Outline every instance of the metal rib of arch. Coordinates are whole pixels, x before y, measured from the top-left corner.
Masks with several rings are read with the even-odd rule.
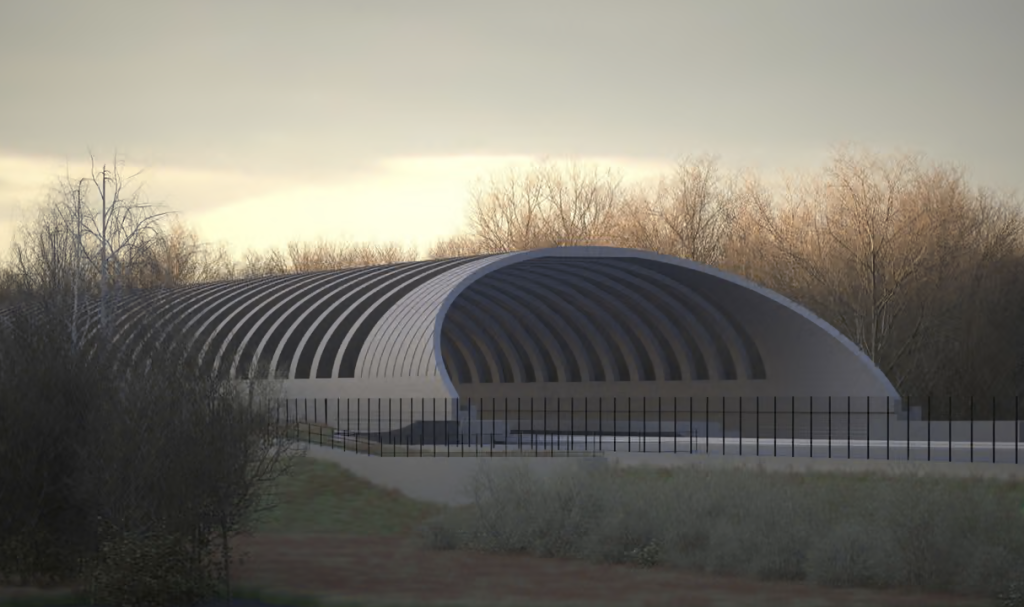
[[[442,355],[454,383],[528,383],[536,381],[661,381],[764,379],[766,375],[760,352],[744,330],[718,304],[657,264],[651,266],[626,258],[601,260],[567,257],[541,258],[498,269],[473,282],[451,303],[442,328]],[[476,357],[487,369],[476,373],[465,360]],[[510,315],[506,306],[514,306],[515,316]]]
[[[264,379],[353,378],[365,345],[382,318],[421,285],[479,258],[406,263],[368,268],[273,277],[149,291],[117,298],[113,336],[127,359],[165,347],[173,340],[204,369],[230,379]],[[89,302],[84,309],[83,328],[88,338],[96,338],[101,323],[99,302]]]

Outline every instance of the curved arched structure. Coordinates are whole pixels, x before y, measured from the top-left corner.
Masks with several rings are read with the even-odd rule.
[[[409,399],[458,399],[464,405],[496,399],[588,399],[586,407],[602,409],[609,399],[713,399],[783,397],[889,398],[896,403],[895,388],[859,349],[835,329],[799,305],[746,280],[688,260],[636,250],[604,247],[568,247],[208,284],[136,294],[121,302],[115,335],[132,354],[159,347],[171,336],[187,338],[189,353],[223,378],[278,379],[289,398],[402,399],[403,425],[418,419],[455,416],[454,407],[426,412],[408,405]]]

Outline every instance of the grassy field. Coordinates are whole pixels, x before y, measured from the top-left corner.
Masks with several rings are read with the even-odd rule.
[[[299,460],[292,475],[279,481],[277,508],[259,523],[258,534],[319,533],[382,537],[410,536],[436,550],[468,549],[496,553],[521,553],[594,562],[678,568],[764,580],[799,580],[827,586],[882,588],[912,587],[990,596],[1013,580],[1024,580],[1024,485],[979,478],[935,478],[865,473],[790,473],[726,470],[595,467],[545,479],[533,478],[527,468],[515,465],[499,473],[481,473],[475,480],[475,503],[455,508],[417,501],[359,478],[335,464],[306,457]],[[290,607],[411,605],[407,603],[335,602],[241,587],[236,596]],[[51,606],[84,604],[79,597],[52,592],[12,599],[0,592],[0,605]]]
[[[413,500],[394,490],[375,486],[370,482],[348,472],[336,464],[307,457],[298,460],[293,475],[280,479],[275,491],[276,507],[262,517],[256,532],[265,533],[342,533],[351,535],[392,536],[408,533],[424,520],[442,513],[446,510],[444,506]]]

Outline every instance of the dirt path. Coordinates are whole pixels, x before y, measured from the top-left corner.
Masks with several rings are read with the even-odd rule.
[[[517,555],[511,556],[420,549],[411,538],[348,537],[332,535],[264,535],[238,539],[238,547],[251,553],[245,564],[237,568],[236,580],[270,588],[334,598],[344,597],[403,601],[479,601],[479,605],[522,600],[521,604],[582,602],[590,606],[676,606],[715,607],[750,606],[775,607],[931,606],[962,607],[994,604],[984,598],[976,598],[821,588],[797,583],[761,582],[663,569],[642,570],[625,566],[595,564]]]

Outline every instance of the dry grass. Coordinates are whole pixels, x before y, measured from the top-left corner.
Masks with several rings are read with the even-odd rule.
[[[668,566],[712,573],[748,576],[756,579],[802,581],[833,587],[894,588],[995,596],[1015,581],[1024,581],[1024,487],[1021,483],[982,478],[929,477],[905,473],[895,466],[886,473],[765,472],[752,470],[622,468],[614,464],[605,468],[580,469],[545,479],[535,478],[524,465],[497,472],[484,469],[473,479],[474,507],[437,515],[419,528],[424,545],[439,549],[466,549],[580,559],[594,562]]]

